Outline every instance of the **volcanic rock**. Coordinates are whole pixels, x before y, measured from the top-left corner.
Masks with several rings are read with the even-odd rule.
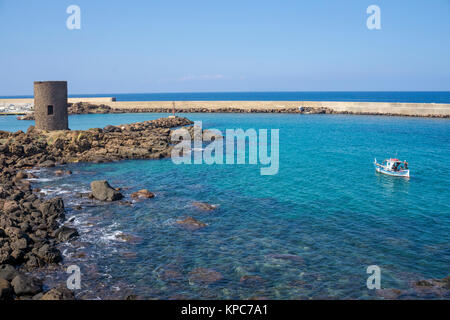
[[[14,292],[17,296],[28,295],[34,295],[42,291],[42,284],[37,280],[33,278],[20,274],[21,275],[17,275],[12,281],[11,284],[14,290]]]
[[[91,182],[91,188],[93,197],[98,200],[103,201],[115,201],[119,200],[123,198],[123,195],[119,192],[112,188],[106,180],[102,180],[98,181],[95,181]]]

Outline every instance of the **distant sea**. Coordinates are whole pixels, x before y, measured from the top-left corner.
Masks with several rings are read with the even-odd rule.
[[[117,101],[349,101],[372,102],[393,102],[426,103],[450,103],[450,91],[437,91],[433,92],[407,91],[397,92],[393,91],[385,92],[377,92],[373,91],[367,92],[346,92],[342,91],[326,92],[300,92],[289,92],[285,91],[283,92],[197,92],[175,93],[119,93],[97,94],[71,94],[70,97],[116,97]],[[0,98],[31,98],[34,96],[0,96]]]

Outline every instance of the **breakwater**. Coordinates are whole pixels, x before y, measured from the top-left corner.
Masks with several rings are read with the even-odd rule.
[[[446,118],[450,117],[450,104],[426,103],[403,103],[381,102],[347,102],[325,101],[175,101],[176,112],[183,113],[308,113],[347,114],[400,116],[431,117]],[[81,103],[106,105],[111,108],[107,113],[121,113],[128,112],[132,113],[145,112],[171,112],[173,101],[114,101],[114,98],[73,98],[69,99],[69,103]],[[32,101],[33,99],[0,99],[0,102],[14,103],[15,100],[19,103],[24,103]]]

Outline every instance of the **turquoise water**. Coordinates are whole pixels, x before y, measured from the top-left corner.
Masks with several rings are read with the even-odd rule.
[[[366,266],[379,265],[382,273],[381,288],[409,289],[411,281],[427,278],[441,278],[450,274],[450,120],[375,116],[258,114],[186,114],[192,120],[202,120],[204,128],[280,129],[280,167],[277,176],[260,176],[258,165],[175,165],[169,160],[143,161],[128,161],[105,164],[74,164],[67,166],[74,172],[73,176],[56,178],[51,170],[41,172],[37,185],[50,195],[62,195],[66,200],[68,215],[80,231],[81,237],[74,245],[61,247],[65,255],[65,264],[78,264],[83,272],[81,297],[121,297],[131,292],[150,298],[196,298],[247,299],[255,296],[277,299],[340,298],[375,298],[374,293],[366,288]],[[132,192],[145,188],[155,193],[157,198],[128,205],[108,204],[99,206],[73,196],[77,192],[88,192],[90,180],[107,179],[114,186],[123,188],[128,200]],[[159,114],[110,114],[106,115],[79,115],[70,117],[70,126],[73,130],[158,118]],[[409,180],[376,174],[372,164],[374,157],[380,160],[395,155],[410,162],[411,176]],[[222,274],[223,280],[207,285],[189,282],[189,272],[199,267],[214,269]],[[182,229],[175,221],[187,215],[209,224],[205,228],[194,231]],[[0,117],[0,130],[26,129],[31,122],[17,121],[12,117]],[[219,209],[209,212],[201,211],[191,204],[195,200],[218,205]],[[255,275],[263,279],[251,284],[239,281],[243,275]],[[181,275],[172,281],[163,277],[164,270],[175,270]],[[67,277],[62,271],[56,275],[49,271],[48,282]],[[277,254],[297,255],[302,259],[276,259]],[[122,233],[132,238],[129,242],[120,241],[115,236]],[[83,210],[74,210],[76,204],[81,204]]]
[[[432,91],[426,92],[414,91],[394,92],[396,91],[378,92],[374,91],[364,92],[349,92],[341,91],[325,92],[321,91],[311,92],[305,92],[285,91],[283,92],[196,92],[174,93],[119,93],[97,94],[70,94],[70,97],[116,97],[118,101],[355,101],[378,102],[405,102],[428,103],[450,103],[450,91]],[[32,96],[20,96],[20,98],[32,98]],[[0,97],[1,98],[16,98],[10,97]]]

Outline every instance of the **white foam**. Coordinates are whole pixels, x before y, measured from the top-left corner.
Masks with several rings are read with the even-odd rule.
[[[33,182],[50,182],[55,180],[56,179],[44,178],[29,178],[25,180],[27,180]]]
[[[71,191],[62,189],[63,188],[56,187],[58,188],[42,188],[40,192],[44,193],[46,195],[58,195],[67,194],[71,193]]]

